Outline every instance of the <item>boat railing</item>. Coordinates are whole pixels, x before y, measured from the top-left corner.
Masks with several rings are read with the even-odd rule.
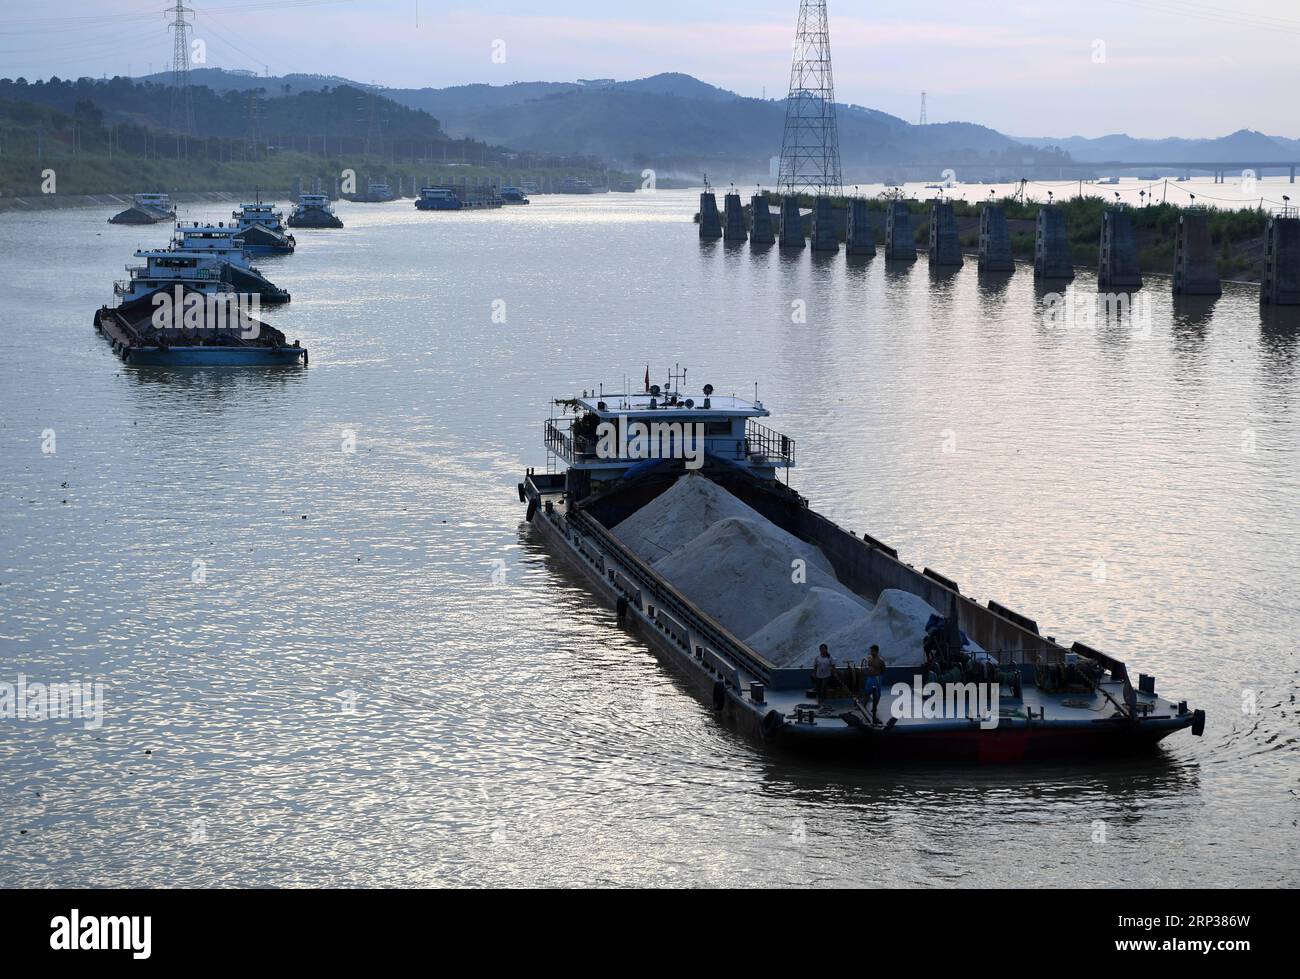
[[[595,440],[589,437],[573,431],[571,419],[549,419],[545,422],[544,435],[545,446],[549,451],[570,463],[575,463],[586,457],[595,456]]]
[[[745,444],[746,457],[751,461],[771,461],[790,466],[795,465],[795,443],[793,439],[758,423],[753,419],[748,419],[746,427]]]
[[[1033,665],[1060,663],[1064,662],[1064,652],[1060,648],[1052,647],[1043,647],[1039,648],[1019,648],[992,650],[986,650],[985,653],[995,658],[999,666],[1010,666]]]

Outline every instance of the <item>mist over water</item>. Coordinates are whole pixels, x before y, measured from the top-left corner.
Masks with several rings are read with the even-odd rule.
[[[109,208],[0,216],[0,264],[8,295],[0,422],[0,682],[103,680],[105,723],[0,719],[0,885],[866,884],[887,885],[1255,886],[1298,883],[1296,770],[1300,627],[1300,315],[1260,311],[1257,289],[1229,284],[1218,301],[1173,302],[1166,279],[1148,278],[1150,322],[1049,327],[1029,267],[995,279],[910,266],[697,241],[692,192],[537,198],[528,207],[455,214],[340,202],[343,231],[299,231],[297,254],[254,261],[293,301],[262,316],[312,353],[305,371],[165,372],[124,368],[90,324],[135,247],[165,243],[169,229],[109,227]],[[660,384],[674,362],[688,367],[688,388],[759,396],[799,449],[791,483],[828,517],[1027,615],[1060,641],[1084,640],[1157,677],[1157,691],[1209,711],[1205,738],[1176,734],[1148,759],[1011,768],[843,767],[780,755],[725,728],[528,530],[514,489],[527,466],[546,467],[541,435],[552,397],[640,382],[647,363]],[[212,204],[181,216],[225,218],[230,207]]]

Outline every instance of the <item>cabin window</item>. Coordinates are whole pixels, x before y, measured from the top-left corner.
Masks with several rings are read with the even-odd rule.
[[[721,420],[719,421],[707,421],[705,424],[705,433],[706,437],[714,437],[731,435],[732,427],[730,420]]]

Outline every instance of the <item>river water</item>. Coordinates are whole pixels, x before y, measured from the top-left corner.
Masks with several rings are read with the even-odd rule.
[[[103,721],[0,718],[0,884],[9,885],[1194,885],[1300,884],[1297,673],[1300,668],[1300,320],[1261,314],[1256,289],[1230,285],[1218,301],[1173,304],[1166,280],[1153,279],[1125,320],[1050,322],[1030,270],[983,282],[971,262],[958,273],[697,242],[691,192],[649,194],[537,198],[531,206],[483,213],[419,213],[408,204],[340,205],[343,231],[298,231],[298,253],[257,263],[295,298],[265,317],[312,351],[306,370],[168,373],[124,368],[90,325],[135,246],[165,242],[167,229],[110,227],[107,208],[0,216],[0,254],[7,309],[0,407],[0,682],[102,682]],[[688,387],[758,395],[799,447],[792,483],[824,514],[958,580],[965,592],[1034,615],[1045,633],[1110,650],[1210,715],[1204,739],[1181,732],[1145,760],[1016,768],[844,768],[791,759],[728,731],[528,533],[514,487],[526,466],[546,466],[540,435],[551,397],[640,380],[648,362],[657,381],[677,362],[689,368]],[[215,204],[188,216],[226,217]]]

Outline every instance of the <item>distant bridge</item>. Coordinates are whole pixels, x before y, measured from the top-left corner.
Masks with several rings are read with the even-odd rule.
[[[960,179],[969,176],[991,177],[1000,182],[1012,182],[1022,177],[1067,180],[1090,179],[1099,174],[1112,174],[1117,171],[1149,171],[1159,169],[1182,171],[1183,176],[1190,177],[1193,172],[1213,173],[1216,183],[1224,183],[1230,175],[1252,170],[1257,178],[1264,176],[1267,170],[1288,173],[1290,183],[1294,183],[1300,161],[1253,161],[1247,160],[1196,161],[1181,160],[1129,161],[1118,160],[1098,161],[1026,161],[1022,163],[967,161],[914,161],[894,163],[872,163],[851,168],[856,172],[865,170],[874,175],[908,175],[910,179],[929,179],[942,177],[944,170],[954,170]]]
[[[1247,170],[1253,171],[1257,177],[1262,176],[1266,169],[1289,171],[1289,182],[1295,183],[1296,170],[1300,162],[1280,162],[1276,161],[1262,162],[1240,161],[1145,161],[1139,162],[1105,161],[1091,164],[1096,169],[1140,169],[1151,168],[1183,170],[1185,175],[1190,176],[1190,171],[1208,171],[1214,174],[1217,183],[1223,183],[1227,174],[1231,172],[1241,173]]]

